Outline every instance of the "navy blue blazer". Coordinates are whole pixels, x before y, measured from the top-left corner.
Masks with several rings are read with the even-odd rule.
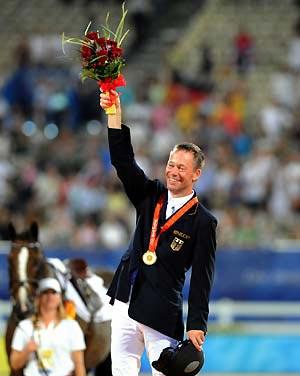
[[[122,130],[108,128],[108,135],[111,160],[124,187],[126,193],[136,210],[136,228],[128,248],[121,260],[108,291],[112,304],[115,298],[126,303],[130,299],[128,314],[131,318],[177,340],[183,340],[184,328],[182,311],[183,307],[182,289],[184,284],[186,271],[192,267],[188,301],[188,310],[186,330],[202,330],[206,333],[209,308],[209,297],[213,281],[216,245],[216,228],[217,222],[213,215],[200,203],[193,206],[176,222],[165,232],[161,234],[156,251],[157,257],[156,263],[150,266],[144,264],[141,257],[148,248],[154,210],[161,193],[165,193],[165,200],[159,221],[159,226],[165,222],[165,217],[167,201],[167,189],[160,181],[149,179],[135,162],[133,149],[131,144],[130,131],[127,126],[122,125]]]

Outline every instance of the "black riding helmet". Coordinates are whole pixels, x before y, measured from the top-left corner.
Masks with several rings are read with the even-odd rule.
[[[200,371],[203,366],[204,362],[204,355],[202,350],[199,352],[189,340],[181,341],[176,347],[168,347],[163,350],[160,355],[158,360],[152,362],[152,366],[157,370],[167,376],[194,376]]]

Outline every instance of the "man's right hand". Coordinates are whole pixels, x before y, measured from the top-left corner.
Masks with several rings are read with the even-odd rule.
[[[116,91],[112,90],[110,92],[115,98],[116,114],[109,114],[108,117],[108,127],[110,128],[121,129],[121,107],[119,95]],[[108,93],[103,93],[103,91],[100,95],[100,105],[104,110],[108,108],[113,104]]]

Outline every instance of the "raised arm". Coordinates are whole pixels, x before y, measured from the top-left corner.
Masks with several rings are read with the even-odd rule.
[[[142,200],[147,196],[150,190],[155,190],[157,183],[149,179],[135,161],[134,153],[131,141],[130,131],[128,127],[121,123],[121,107],[119,95],[116,91],[111,91],[110,93],[115,96],[116,100],[115,104],[116,108],[116,114],[108,114],[108,138],[111,161],[117,172],[118,176],[122,182],[126,193],[133,205],[137,207]],[[100,95],[100,105],[104,110],[110,107],[112,103],[109,95],[102,93]]]
[[[111,93],[116,99],[115,105],[116,107],[116,114],[112,114],[108,115],[108,128],[121,129],[121,108],[119,96],[117,92],[112,90],[111,89]],[[104,93],[100,93],[100,105],[104,110],[110,107],[112,104],[111,100],[108,94]]]

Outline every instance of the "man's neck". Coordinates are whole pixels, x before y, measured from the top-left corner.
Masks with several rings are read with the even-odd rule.
[[[183,198],[188,196],[194,193],[194,190],[192,190],[188,193],[184,194],[183,193],[175,194],[170,191],[168,191],[168,194],[170,198]]]

